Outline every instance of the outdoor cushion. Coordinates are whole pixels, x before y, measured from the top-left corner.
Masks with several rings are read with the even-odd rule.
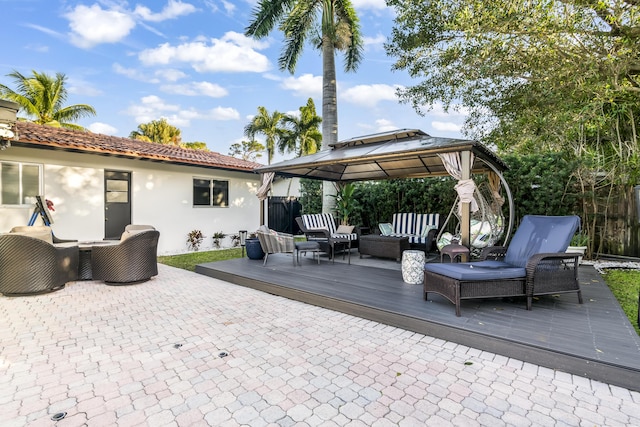
[[[378,226],[382,235],[384,236],[388,236],[392,234],[393,232],[393,227],[391,223],[380,223]]]
[[[580,218],[577,216],[551,216],[525,215],[522,220],[508,247],[504,261],[508,264],[521,267],[525,267],[529,258],[534,255],[540,253],[552,253],[565,252],[574,234],[580,223]]]
[[[27,236],[40,239],[48,243],[53,244],[53,236],[51,228],[48,226],[16,226],[11,229],[9,233]]]
[[[496,264],[496,261],[489,261],[486,265],[484,261],[483,262],[442,264],[430,263],[425,265],[424,270],[462,281],[485,281],[507,279],[516,279],[526,277],[526,268],[510,266],[504,263]]]
[[[339,225],[336,231],[336,233],[341,234],[349,234],[353,232],[354,226],[340,225]]]

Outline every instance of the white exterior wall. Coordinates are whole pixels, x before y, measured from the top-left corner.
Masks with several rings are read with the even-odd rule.
[[[285,197],[289,196],[299,198],[300,196],[300,178],[286,178],[276,177],[272,185],[272,191],[270,195],[274,196]]]
[[[13,147],[0,152],[1,161],[14,161],[44,165],[43,182],[43,196],[54,202],[55,212],[51,212],[54,222],[52,226],[57,237],[65,239],[90,240],[102,240],[104,236],[104,170],[131,172],[131,206],[132,224],[150,224],[160,231],[158,254],[171,254],[187,252],[186,238],[190,230],[200,229],[205,237],[199,250],[207,250],[213,247],[212,233],[221,231],[228,235],[235,234],[241,229],[256,230],[260,224],[260,203],[255,194],[260,182],[260,174],[193,167],[80,153]],[[229,181],[229,207],[193,207],[192,202],[192,189],[194,177]],[[7,232],[14,226],[27,224],[35,206],[16,207],[0,206],[0,232]],[[228,236],[222,243],[222,247],[231,247],[231,241]]]

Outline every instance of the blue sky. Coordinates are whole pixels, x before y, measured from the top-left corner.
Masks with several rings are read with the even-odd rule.
[[[78,123],[95,132],[126,137],[141,124],[164,117],[181,130],[183,142],[204,141],[210,150],[228,154],[230,145],[243,139],[243,129],[260,106],[289,113],[296,111],[311,97],[321,115],[322,66],[320,52],[307,46],[294,75],[278,70],[277,62],[282,46],[280,33],[276,32],[269,39],[255,41],[243,35],[257,0],[214,0],[100,1],[0,0],[3,18],[0,33],[4,43],[0,60],[0,82],[13,88],[13,81],[5,75],[15,70],[27,75],[33,70],[53,74],[62,71],[68,78],[69,104],[86,103],[96,107],[97,116],[83,119]],[[445,114],[438,104],[424,116],[419,116],[410,106],[397,102],[395,88],[415,84],[405,72],[391,72],[393,60],[386,55],[383,44],[391,33],[394,12],[381,0],[352,0],[359,17],[365,42],[364,59],[356,73],[344,73],[342,55],[337,56],[339,140],[401,128],[418,128],[432,135],[444,137],[461,137],[460,128],[464,118],[460,113]],[[276,160],[290,158],[294,155],[277,155]],[[258,161],[267,163],[265,155]]]

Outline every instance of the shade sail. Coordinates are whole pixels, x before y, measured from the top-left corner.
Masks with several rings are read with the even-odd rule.
[[[483,173],[493,170],[503,171],[508,168],[493,152],[477,141],[458,139],[434,137],[416,129],[403,129],[397,131],[381,133],[340,141],[329,149],[313,154],[257,168],[256,172],[261,173],[272,172],[284,177],[302,177],[330,181],[357,181],[402,178],[414,178],[432,176],[444,176],[448,174],[438,153],[469,151],[475,155],[471,173]]]

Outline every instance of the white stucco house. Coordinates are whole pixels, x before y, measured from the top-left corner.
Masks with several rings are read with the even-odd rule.
[[[39,125],[19,121],[16,125],[17,137],[10,146],[0,151],[0,232],[6,232],[15,226],[28,224],[34,210],[35,196],[40,195],[53,202],[52,227],[57,237],[82,241],[118,239],[127,224],[150,224],[160,231],[158,254],[173,254],[187,251],[187,234],[193,230],[201,230],[205,237],[200,250],[213,248],[213,233],[237,234],[239,230],[256,230],[264,219],[263,205],[256,196],[261,176],[253,171],[259,164],[212,152],[186,149],[175,146],[142,142],[130,139]],[[223,246],[232,246],[228,237]]]

